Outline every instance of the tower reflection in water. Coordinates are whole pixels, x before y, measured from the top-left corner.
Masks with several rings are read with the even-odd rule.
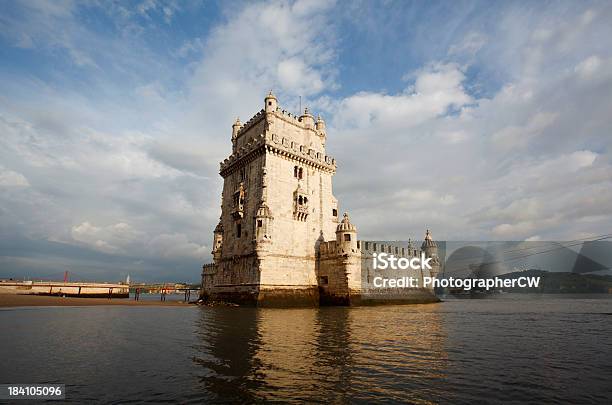
[[[204,308],[198,321],[199,341],[194,360],[201,368],[198,376],[204,396],[209,400],[249,402],[263,400],[296,401],[366,401],[386,399],[425,403],[436,400],[436,386],[443,382],[448,355],[444,350],[446,336],[441,326],[440,316],[435,305],[410,306],[366,307],[353,308],[337,307],[310,309]]]

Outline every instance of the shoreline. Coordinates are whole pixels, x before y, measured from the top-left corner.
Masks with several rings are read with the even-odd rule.
[[[115,298],[111,299],[105,298],[62,297],[54,296],[29,295],[7,294],[0,294],[0,308],[18,307],[43,306],[95,306],[112,305],[135,306],[175,306],[190,307],[195,305],[195,303],[188,303],[180,301],[160,301],[146,300],[136,301],[126,298]]]

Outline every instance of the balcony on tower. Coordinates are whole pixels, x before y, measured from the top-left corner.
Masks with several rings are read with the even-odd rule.
[[[306,221],[309,213],[308,198],[306,193],[299,187],[294,193],[294,219],[301,221]]]
[[[235,191],[233,195],[233,205],[232,209],[231,214],[234,219],[240,219],[244,217],[244,207],[245,193],[243,183],[241,182],[238,190]]]

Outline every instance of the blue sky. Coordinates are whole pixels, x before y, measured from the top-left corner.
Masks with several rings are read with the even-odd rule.
[[[244,121],[260,109],[266,92],[273,88],[284,108],[297,112],[299,100],[326,119],[329,129],[328,150],[340,162],[334,185],[341,209],[350,212],[362,239],[419,239],[428,226],[439,240],[570,240],[608,233],[612,222],[612,166],[610,148],[612,124],[612,6],[607,2],[442,2],[378,1],[216,2],[143,0],[130,2],[0,1],[0,277],[57,276],[66,269],[90,279],[118,279],[130,274],[134,280],[197,280],[201,263],[210,260],[212,230],[218,218],[221,183],[217,164],[230,153],[231,124],[237,115]]]

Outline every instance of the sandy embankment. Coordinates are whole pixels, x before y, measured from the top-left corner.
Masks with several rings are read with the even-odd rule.
[[[42,306],[89,306],[112,305],[147,306],[180,306],[187,307],[193,305],[187,303],[175,301],[165,301],[165,302],[150,300],[145,300],[135,301],[132,299],[125,299],[115,298],[111,299],[105,298],[90,298],[68,297],[46,296],[28,295],[0,294],[0,307]]]

